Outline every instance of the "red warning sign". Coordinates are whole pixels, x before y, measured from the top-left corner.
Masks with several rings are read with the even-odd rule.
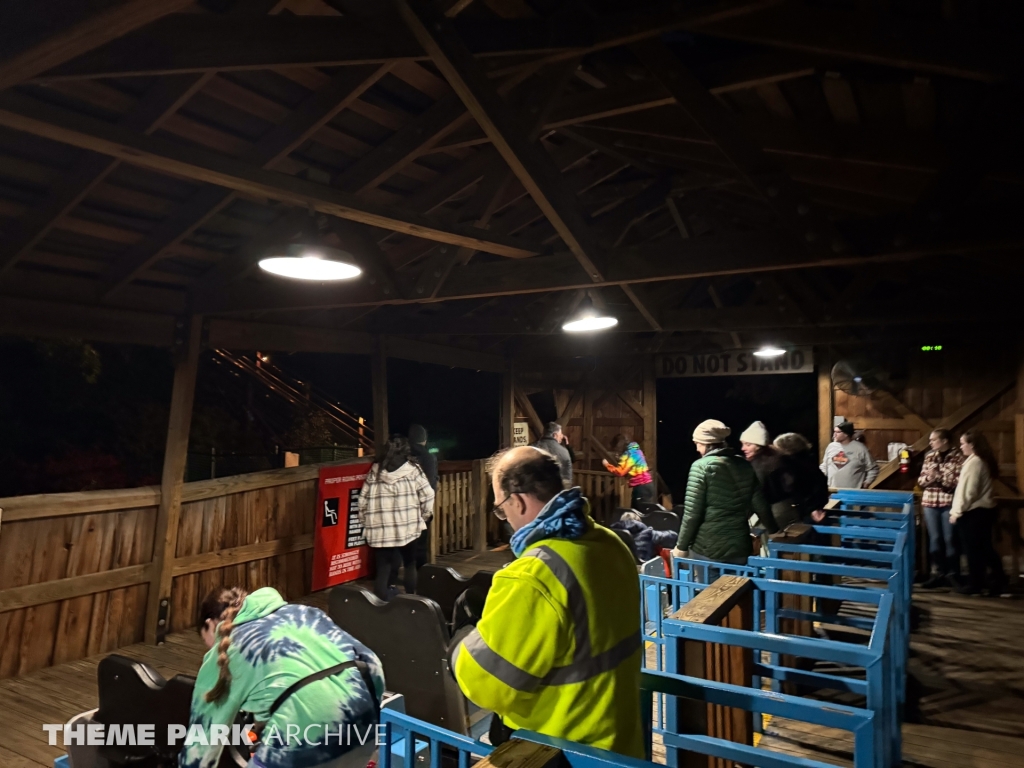
[[[359,494],[371,466],[370,462],[322,468],[319,476],[316,527],[315,531],[312,588],[315,591],[369,576],[372,572],[369,548],[366,544],[359,512]]]

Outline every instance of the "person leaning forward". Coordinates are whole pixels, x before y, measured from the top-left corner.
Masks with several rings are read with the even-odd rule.
[[[493,462],[492,479],[497,515],[509,522],[515,532],[510,543],[517,559],[495,574],[479,623],[453,645],[452,666],[459,686],[471,702],[496,714],[491,730],[492,742],[506,739],[511,730],[525,729],[640,758],[644,756],[639,687],[642,651],[638,577],[633,558],[619,537],[591,519],[589,505],[578,487],[564,490],[558,463],[550,454],[530,446],[505,451]]]

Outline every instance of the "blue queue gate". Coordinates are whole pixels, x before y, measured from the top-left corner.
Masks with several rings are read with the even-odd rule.
[[[902,493],[846,491],[835,494],[841,516],[831,525],[813,527],[821,544],[772,544],[767,558],[753,557],[745,567],[676,559],[671,577],[664,577],[660,559],[642,568],[643,635],[649,646],[649,668],[642,673],[641,699],[646,709],[644,721],[661,738],[669,765],[679,765],[679,751],[685,750],[764,768],[828,768],[831,764],[700,734],[678,721],[676,704],[681,698],[753,712],[756,724],[762,715],[773,715],[849,731],[853,736],[855,768],[892,768],[900,764],[900,708],[903,700],[915,535],[912,496]],[[448,766],[457,757],[458,768],[468,768],[493,751],[491,746],[387,710],[382,713],[386,746],[381,751],[380,768],[410,768],[417,758],[429,755],[430,768],[441,768],[443,752]],[[747,578],[753,586],[754,631],[731,629],[673,619],[666,615],[685,605],[723,575]],[[753,657],[750,685],[736,685],[687,676],[680,667],[680,646],[688,640],[736,647]],[[571,768],[651,768],[652,763],[537,734],[517,732],[516,738],[558,748]],[[781,634],[781,620],[792,618],[852,626],[870,633],[865,644]],[[780,682],[795,682],[805,689],[840,691],[859,696],[863,707],[778,692]],[[830,661],[863,671],[862,675],[838,674],[783,666],[779,660],[785,655]],[[872,611],[858,615],[828,615],[819,608],[824,601],[866,605]],[[839,578],[839,586],[781,580],[786,571]],[[786,594],[813,598],[814,611],[795,611],[780,604]],[[783,554],[808,555],[810,560],[780,559]]]

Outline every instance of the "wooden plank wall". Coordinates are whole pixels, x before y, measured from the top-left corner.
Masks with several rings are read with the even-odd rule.
[[[576,453],[576,468],[583,470],[602,470],[601,460],[608,455],[613,438],[620,434],[639,443],[644,451],[652,468],[656,468],[656,445],[647,438],[656,436],[656,392],[652,377],[645,388],[644,366],[651,360],[639,358],[601,360],[601,369],[588,372],[569,370],[518,370],[517,381],[524,394],[550,393],[565,434]],[[517,403],[516,421],[528,421],[528,416]]]
[[[473,519],[476,508],[473,497],[472,472],[466,472],[440,474],[434,506],[434,519],[431,528],[431,540],[432,561],[438,557],[457,551],[473,547]]]
[[[149,563],[152,557],[156,505],[67,517],[21,520],[16,519],[17,507],[9,499],[1,501],[6,517],[0,530],[0,595],[12,589]],[[148,586],[139,584],[0,612],[0,679],[20,675],[46,666],[109,651],[142,640]]]
[[[1014,420],[1017,403],[1016,387],[1000,385],[1016,380],[1017,355],[1014,349],[995,349],[987,350],[950,348],[939,352],[912,352],[907,367],[906,385],[891,398],[876,393],[871,396],[855,396],[836,390],[834,394],[835,414],[845,416],[864,432],[865,443],[875,458],[882,464],[887,460],[887,445],[891,442],[904,442],[911,445],[926,435],[920,419],[935,427],[999,389],[1004,390],[988,404],[953,428],[957,435],[970,427],[980,428],[990,441],[999,461],[1001,475],[1010,487],[1016,488],[1016,472]],[[886,487],[913,487],[918,475],[912,472],[907,475],[894,475]]]
[[[160,488],[142,488],[0,499],[5,516],[0,531],[0,678],[19,675],[47,666],[113,650],[143,640],[149,583],[153,577],[154,528]],[[171,628],[177,630],[194,625],[198,604],[208,590],[218,585],[275,586],[290,600],[309,593],[318,465],[312,465],[186,484],[173,569]]]
[[[202,569],[177,576],[172,581],[170,630],[177,631],[195,626],[198,607],[203,599],[212,589],[222,586],[239,586],[249,591],[269,586],[277,589],[287,601],[297,599],[311,592],[313,534],[317,496],[317,481],[315,477],[298,482],[229,494],[183,504],[175,556],[175,571]],[[258,553],[237,548],[276,542],[279,550],[297,549],[272,556],[233,563]]]

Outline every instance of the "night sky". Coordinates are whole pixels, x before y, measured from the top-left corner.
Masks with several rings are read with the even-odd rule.
[[[168,350],[137,347],[0,338],[0,496],[134,486],[159,482],[173,370]],[[659,468],[677,498],[681,500],[690,464],[697,458],[691,437],[694,426],[705,418],[718,418],[733,428],[733,444],[752,420],[763,420],[772,435],[795,430],[816,443],[816,377],[803,374],[658,380]],[[500,375],[399,360],[388,361],[390,428],[404,435],[412,422],[424,424],[441,459],[463,460],[489,456],[497,448]],[[215,446],[222,469],[235,466],[242,472],[276,465],[280,426],[290,418],[289,406],[215,364],[212,351],[201,359],[190,445],[196,463]],[[309,381],[348,410],[373,420],[369,357],[361,355],[271,354],[272,362],[292,376]],[[542,419],[553,418],[554,400],[541,394],[531,398]],[[236,465],[226,456],[237,453]]]

